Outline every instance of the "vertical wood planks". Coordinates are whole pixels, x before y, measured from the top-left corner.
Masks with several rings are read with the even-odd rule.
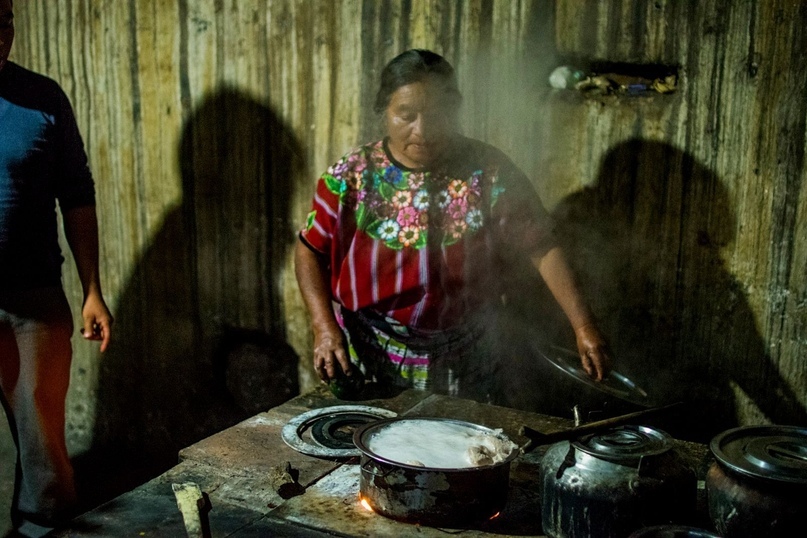
[[[56,79],[72,99],[97,181],[103,283],[121,327],[111,364],[138,364],[144,353],[153,362],[116,373],[122,378],[208,369],[218,333],[226,326],[255,328],[286,339],[299,352],[302,388],[312,387],[310,328],[292,271],[291,246],[309,208],[316,177],[346,150],[381,133],[372,108],[381,68],[407,47],[433,48],[455,64],[464,96],[463,128],[467,134],[496,144],[529,174],[550,210],[572,211],[581,198],[592,195],[599,207],[618,206],[607,221],[624,236],[595,231],[602,241],[612,241],[610,267],[583,267],[594,306],[620,347],[650,352],[653,339],[632,328],[627,310],[614,301],[625,294],[649,321],[641,327],[662,334],[670,364],[719,376],[743,363],[750,375],[733,380],[738,412],[747,421],[802,415],[781,404],[775,390],[786,390],[803,408],[807,391],[807,315],[805,153],[806,8],[798,2],[593,1],[413,0],[404,2],[359,0],[264,0],[256,2],[229,0],[19,1],[13,60]],[[680,67],[680,88],[676,95],[637,99],[584,99],[572,92],[549,92],[545,77],[561,59],[668,64]],[[79,451],[93,443],[97,396],[104,366],[94,346],[77,341],[70,414],[72,448]],[[82,297],[71,261],[65,264],[65,282],[75,312]],[[137,397],[139,388],[115,378],[121,397]],[[175,362],[177,350],[198,360],[198,364]],[[190,372],[180,394],[200,382]],[[595,248],[579,259],[589,261],[599,253]]]

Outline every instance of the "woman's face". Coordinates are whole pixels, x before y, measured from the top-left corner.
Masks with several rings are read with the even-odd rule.
[[[447,96],[446,90],[438,81],[428,80],[402,86],[393,93],[385,112],[386,125],[390,151],[399,162],[410,168],[419,168],[431,165],[439,158],[448,145],[455,130],[455,111]]]

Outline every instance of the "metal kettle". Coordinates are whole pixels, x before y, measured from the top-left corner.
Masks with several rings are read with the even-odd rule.
[[[545,534],[551,538],[574,538],[596,536],[604,538],[623,538],[638,529],[646,526],[670,523],[688,523],[695,513],[697,486],[695,472],[685,464],[673,447],[672,439],[663,431],[643,426],[628,425],[581,437],[572,441],[563,441],[551,446],[541,461],[540,470],[540,491],[542,524]]]

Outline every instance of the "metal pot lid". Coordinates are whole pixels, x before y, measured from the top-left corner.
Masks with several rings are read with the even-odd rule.
[[[669,435],[662,431],[645,426],[627,425],[580,437],[571,443],[576,448],[596,458],[615,462],[634,461],[638,459],[662,454],[672,449],[672,441]]]
[[[397,417],[395,412],[382,408],[358,405],[339,405],[308,411],[293,418],[282,428],[281,437],[288,446],[304,454],[327,458],[343,458],[358,457],[361,453],[353,442],[353,433],[358,427],[384,419]]]
[[[555,346],[545,353],[540,351],[538,352],[550,363],[572,378],[598,390],[623,400],[645,407],[651,407],[653,403],[646,392],[629,378],[616,371],[612,370],[607,378],[599,382],[591,378],[581,366],[579,354],[575,351]]]
[[[771,425],[773,426],[748,426],[731,429],[721,433],[712,439],[710,448],[716,459],[729,469],[747,476],[794,484],[807,485],[807,428]]]

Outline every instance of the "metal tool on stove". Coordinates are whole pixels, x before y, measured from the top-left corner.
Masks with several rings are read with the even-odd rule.
[[[550,444],[561,441],[574,439],[582,436],[599,432],[614,427],[627,424],[669,412],[683,405],[683,402],[678,402],[667,405],[656,407],[585,424],[577,427],[547,434],[540,432],[525,425],[520,429],[520,434],[530,439],[521,449],[524,453],[529,452],[538,446]]]

